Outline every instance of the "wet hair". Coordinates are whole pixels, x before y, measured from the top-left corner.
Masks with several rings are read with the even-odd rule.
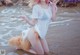
[[[45,0],[45,3],[48,4],[49,4],[50,0]],[[35,0],[35,2],[40,3],[41,3],[41,0]]]

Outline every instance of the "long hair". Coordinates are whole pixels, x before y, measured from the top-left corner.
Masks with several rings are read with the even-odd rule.
[[[48,4],[49,4],[50,0],[45,0],[45,3]],[[41,3],[41,0],[35,0],[35,2],[40,3]]]

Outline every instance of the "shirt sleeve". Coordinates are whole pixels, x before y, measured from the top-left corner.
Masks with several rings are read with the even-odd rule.
[[[34,19],[38,19],[39,18],[38,15],[38,9],[37,5],[35,5],[32,10],[32,13],[31,18]]]

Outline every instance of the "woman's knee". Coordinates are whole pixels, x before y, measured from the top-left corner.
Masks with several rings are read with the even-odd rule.
[[[36,34],[34,29],[33,30],[32,28],[28,34],[28,38],[33,48],[33,50],[34,48],[38,55],[39,54],[44,54],[44,51],[41,44],[37,33]],[[36,46],[36,47],[35,48],[35,46]]]

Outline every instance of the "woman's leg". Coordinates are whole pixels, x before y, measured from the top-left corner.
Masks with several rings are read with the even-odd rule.
[[[46,39],[40,39],[40,41],[44,50],[45,53],[48,54],[49,54],[49,50],[48,45]]]
[[[34,51],[38,54],[42,54],[40,55],[44,54],[44,50],[43,49],[39,38],[37,37],[36,36],[34,30],[35,29],[31,29],[28,34],[28,39],[30,42],[32,46],[33,50],[36,50]]]

